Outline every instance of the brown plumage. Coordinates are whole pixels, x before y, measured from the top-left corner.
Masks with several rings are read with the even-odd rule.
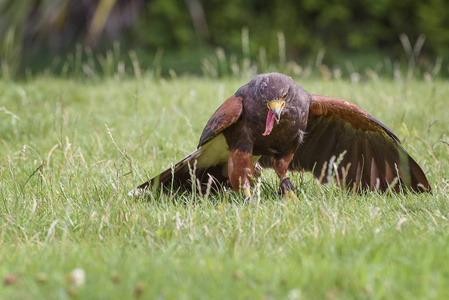
[[[243,189],[246,195],[250,196],[250,187],[258,173],[258,165],[264,168],[273,168],[281,181],[280,192],[285,195],[294,197],[292,184],[286,175],[288,171],[309,171],[323,184],[334,178],[339,186],[358,192],[362,190],[399,191],[403,188],[416,192],[424,192],[432,190],[426,177],[419,165],[405,151],[396,135],[384,124],[352,103],[339,99],[317,95],[311,95],[298,85],[288,76],[278,73],[260,74],[242,87],[219,107],[207,123],[200,138],[198,148],[174,166],[131,191],[131,196],[150,189],[157,190],[160,186],[190,191],[194,185],[203,190],[208,186],[219,189],[223,186],[230,186],[236,191]]]

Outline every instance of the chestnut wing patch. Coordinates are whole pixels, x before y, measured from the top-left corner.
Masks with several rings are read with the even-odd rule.
[[[200,147],[206,143],[217,135],[225,129],[238,121],[241,115],[243,108],[242,98],[234,95],[227,99],[215,112],[209,120],[206,125],[201,135],[198,147]]]
[[[344,100],[318,95],[312,95],[313,101],[310,106],[307,129],[304,139],[297,150],[290,166],[290,170],[313,172],[315,178],[326,184],[330,173],[340,186],[358,191],[365,189],[386,191],[390,188],[397,190],[402,186],[418,192],[430,191],[430,186],[423,171],[410,155],[405,151],[396,135],[384,124],[357,106]],[[340,156],[338,167],[336,163]]]
[[[399,138],[384,124],[379,120],[356,105],[347,101],[341,99],[319,95],[312,95],[313,100],[310,106],[309,113],[309,121],[314,118],[321,117],[327,117],[333,122],[341,120],[348,123],[355,129],[359,129],[363,131],[374,131],[383,135],[386,134],[396,141],[400,143]]]

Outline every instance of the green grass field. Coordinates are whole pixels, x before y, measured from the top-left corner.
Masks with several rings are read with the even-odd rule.
[[[250,79],[211,79],[183,77],[171,80],[144,79],[134,80],[76,81],[40,77],[24,82],[0,83],[0,299],[355,299],[449,299],[449,159],[449,86],[447,81],[412,81],[408,83],[374,79],[353,83],[344,80],[328,81],[310,78],[296,81],[310,92],[348,99],[371,113],[390,127],[401,139],[405,148],[425,170],[432,185],[433,195],[390,195],[371,193],[356,195],[345,193],[332,186],[320,186],[308,175],[292,175],[301,202],[285,201],[277,195],[278,183],[272,171],[265,171],[261,184],[256,187],[257,200],[245,202],[242,195],[231,192],[209,197],[187,194],[182,196],[154,195],[148,199],[131,199],[125,194],[133,187],[166,168],[195,149],[204,124],[219,105]],[[77,267],[85,272],[84,282],[70,274]]]

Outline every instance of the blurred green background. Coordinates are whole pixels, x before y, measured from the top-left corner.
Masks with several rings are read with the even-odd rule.
[[[249,59],[258,72],[269,71],[272,61],[282,71],[299,72],[297,68],[284,69],[289,62],[294,62],[302,71],[306,65],[329,66],[331,72],[335,67],[348,74],[356,71],[370,69],[378,73],[393,74],[395,62],[415,67],[425,73],[448,76],[449,16],[449,1],[443,0],[416,1],[412,0],[305,0],[301,1],[291,0],[269,1],[263,0],[44,0],[0,0],[1,73],[3,78],[11,78],[46,72],[62,75],[77,67],[80,73],[101,75],[108,72],[108,61],[124,61],[124,72],[137,73],[136,64],[143,70],[150,68],[157,69],[158,74],[189,73],[208,73],[215,76],[235,74],[232,62]],[[223,68],[219,62],[227,62]]]

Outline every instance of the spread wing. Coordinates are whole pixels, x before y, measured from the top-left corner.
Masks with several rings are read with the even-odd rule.
[[[227,99],[215,112],[209,120],[204,129],[201,135],[198,147],[200,147],[215,137],[219,134],[225,129],[237,122],[241,115],[243,107],[242,97],[234,95]]]
[[[130,196],[138,195],[146,191],[155,190],[162,186],[185,190],[191,190],[192,186],[192,171],[195,176],[200,188],[205,191],[212,180],[216,184],[225,185],[228,179],[227,166],[230,151],[222,131],[238,121],[241,115],[243,107],[242,98],[234,95],[226,100],[214,113],[206,125],[200,138],[198,148],[174,165],[173,168],[168,169],[129,192]]]
[[[334,177],[340,186],[358,191],[365,189],[385,191],[389,189],[400,192],[401,186],[417,192],[431,191],[431,188],[423,171],[401,145],[397,136],[385,125],[374,117],[355,105],[344,100],[318,95],[312,95],[313,101],[310,106],[307,129],[303,142],[296,151],[290,167],[291,170],[313,172],[315,178],[324,183]]]

